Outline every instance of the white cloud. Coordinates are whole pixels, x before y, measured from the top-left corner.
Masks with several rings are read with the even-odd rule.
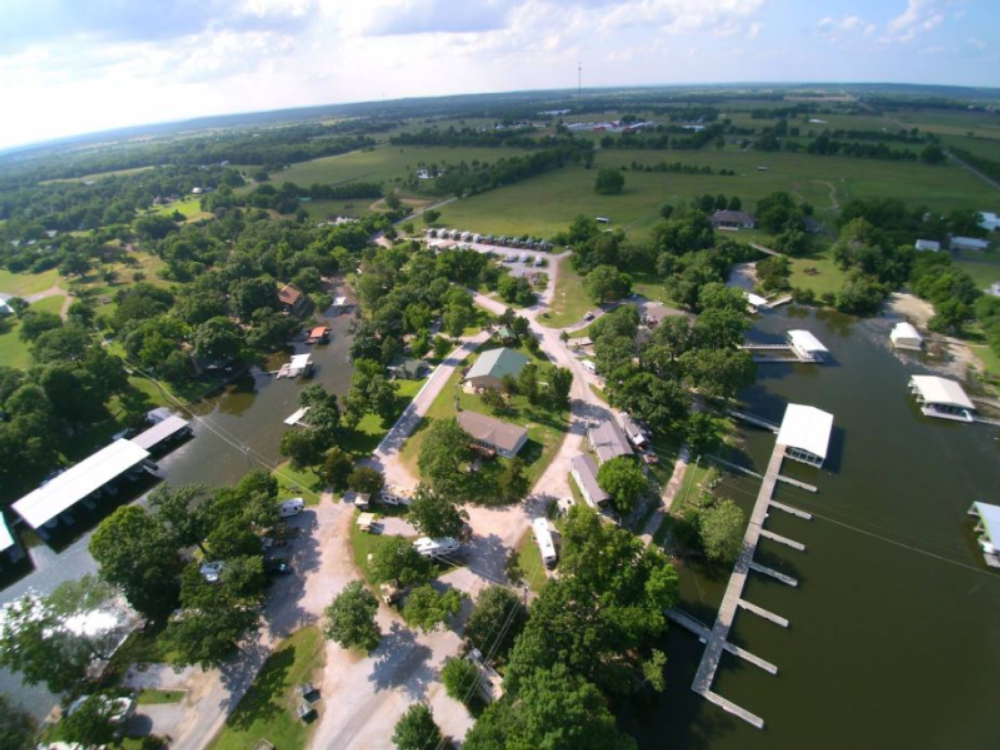
[[[879,41],[887,42],[896,40],[906,42],[913,40],[917,35],[935,28],[943,23],[945,16],[940,9],[943,4],[940,0],[908,0],[906,9],[903,13],[891,19],[886,25],[887,33]]]
[[[835,18],[828,16],[821,19],[816,27],[815,31],[831,42],[838,42],[858,36],[869,37],[875,30],[875,25],[867,22],[858,15],[849,14],[839,18]]]

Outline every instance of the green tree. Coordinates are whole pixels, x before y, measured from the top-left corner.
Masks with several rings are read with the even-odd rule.
[[[384,483],[384,477],[380,471],[371,467],[365,466],[358,466],[353,469],[348,477],[347,482],[348,487],[357,492],[374,495],[380,491]]]
[[[564,665],[560,664],[552,668],[536,670],[522,681],[517,695],[507,695],[500,701],[490,705],[469,732],[463,745],[464,750],[527,750],[535,748],[550,750],[635,750],[636,744],[632,738],[618,730],[604,697],[596,686],[574,674]]]
[[[36,722],[32,716],[13,705],[8,695],[0,692],[0,734],[4,738],[0,746],[5,750],[32,750],[35,746],[34,739],[36,731]]]
[[[423,218],[426,225],[430,226],[436,223],[441,216],[441,212],[435,209],[429,209],[423,212]]]
[[[324,611],[327,621],[323,632],[327,639],[333,640],[345,648],[353,648],[368,652],[377,647],[381,639],[381,632],[374,618],[378,608],[377,598],[359,581],[350,582]]]
[[[335,445],[325,453],[322,464],[318,470],[318,474],[325,484],[336,491],[341,492],[348,487],[348,479],[353,469],[353,461],[350,455]]]
[[[420,483],[411,504],[409,516],[411,521],[421,533],[431,538],[450,537],[458,539],[465,537],[465,524],[469,517],[467,512],[457,506],[450,500],[435,493]]]
[[[21,324],[18,333],[19,338],[23,341],[29,342],[34,341],[44,332],[60,328],[64,324],[57,314],[44,311],[36,311],[30,309],[21,314],[20,319]]]
[[[239,355],[243,345],[240,327],[228,318],[222,317],[217,317],[200,324],[194,331],[191,338],[192,345],[196,356],[211,360],[227,361],[235,358]]]
[[[469,660],[463,658],[453,657],[447,660],[441,671],[441,678],[448,696],[462,703],[469,703],[477,697],[475,689],[479,679],[479,668]]]
[[[530,488],[530,483],[525,472],[524,462],[520,458],[516,457],[507,462],[503,467],[497,479],[497,491],[501,501],[508,504],[520,501],[528,492]]]
[[[435,359],[440,360],[444,359],[452,350],[454,346],[450,340],[442,336],[436,336],[433,341],[432,347],[433,351],[433,355]]]
[[[456,589],[450,588],[443,592],[439,592],[428,583],[415,588],[407,597],[402,611],[403,619],[412,627],[417,627],[425,633],[433,631],[441,624],[445,623],[449,617],[454,617],[460,612],[462,601],[465,595]]]
[[[703,455],[713,450],[721,443],[723,426],[719,420],[704,412],[698,412],[690,415],[685,432],[685,439],[693,455],[698,456]]]
[[[119,586],[134,609],[148,617],[155,619],[166,616],[176,607],[178,592],[176,579],[181,567],[172,536],[159,521],[143,508],[131,505],[118,508],[100,524],[90,540],[89,550],[98,564],[100,577],[112,585]]]
[[[418,457],[418,465],[422,476],[426,479],[437,494],[447,499],[455,501],[464,500],[467,481],[461,469],[472,458],[470,444],[472,439],[461,427],[455,418],[433,420]]]
[[[628,277],[613,266],[603,265],[594,268],[584,279],[584,289],[590,299],[598,303],[612,302],[623,298],[628,294],[631,288],[631,283]]]
[[[397,582],[403,587],[424,584],[430,579],[431,563],[414,549],[410,541],[400,536],[393,536],[383,540],[376,548],[369,568],[372,578],[377,582]]]
[[[29,596],[13,602],[6,608],[3,628],[0,632],[0,666],[19,673],[28,685],[43,683],[54,693],[78,690],[84,683],[85,671],[95,655],[82,638],[63,627],[60,616],[42,601]]]
[[[203,543],[210,532],[212,523],[211,513],[211,502],[207,498],[207,488],[198,485],[178,486],[163,485],[150,493],[149,500],[151,506],[156,512],[157,519],[164,524],[172,535],[174,545],[179,548],[197,545],[204,554],[205,550]]]
[[[573,378],[572,372],[569,369],[557,367],[548,373],[548,379],[547,400],[551,408],[561,410],[567,407],[572,386]]]
[[[598,473],[598,483],[611,497],[611,501],[617,511],[625,517],[634,509],[636,503],[648,489],[648,483],[641,469],[638,464],[626,457],[617,457],[603,463],[600,467]]]
[[[397,721],[392,738],[397,750],[424,750],[443,747],[444,739],[434,720],[432,711],[426,704],[418,703],[412,705]]]
[[[477,649],[488,658],[504,664],[510,650],[523,630],[528,620],[528,611],[518,596],[506,586],[492,585],[482,591],[477,600],[465,628],[465,636],[471,646]]]
[[[77,743],[85,748],[96,748],[114,744],[117,740],[116,727],[112,720],[116,707],[112,696],[98,693],[89,696],[63,718],[59,725],[60,733],[65,742]]]
[[[293,429],[283,434],[279,446],[279,450],[282,455],[290,458],[293,467],[299,470],[319,463],[323,456],[322,447],[315,433],[307,429]]]
[[[617,195],[623,193],[625,182],[625,174],[619,170],[610,168],[604,168],[599,171],[595,180],[595,190],[598,194],[607,195]]]
[[[741,551],[745,517],[743,512],[731,499],[722,499],[700,512],[698,526],[700,538],[706,557],[712,561],[730,564],[734,562]]]

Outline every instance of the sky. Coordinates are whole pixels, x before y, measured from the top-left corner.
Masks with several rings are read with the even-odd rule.
[[[578,63],[582,65],[584,86],[754,82],[885,82],[1000,86],[1000,0],[157,0],[0,0],[0,148],[114,128],[229,113],[415,96],[576,87]]]

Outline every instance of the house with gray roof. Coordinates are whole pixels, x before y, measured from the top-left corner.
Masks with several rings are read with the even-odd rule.
[[[583,454],[575,457],[571,460],[571,474],[575,483],[589,506],[596,509],[607,502],[611,498],[600,486],[597,479],[598,467],[589,455]]]
[[[457,421],[464,431],[469,434],[477,445],[507,458],[514,458],[528,440],[528,429],[489,416],[469,411],[462,411],[457,416]]]
[[[588,439],[592,448],[597,456],[599,465],[619,456],[633,456],[634,453],[623,430],[613,419],[607,419],[599,425],[590,429],[588,433]]]

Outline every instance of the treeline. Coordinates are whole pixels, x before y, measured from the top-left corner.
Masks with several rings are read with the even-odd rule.
[[[405,132],[390,138],[390,143],[403,146],[414,145],[424,146],[467,147],[514,147],[531,149],[546,145],[546,141],[541,141],[531,136],[538,131],[533,127],[524,127],[482,130],[465,127],[459,130],[452,126],[444,131],[426,128],[416,133]]]
[[[703,130],[691,130],[679,125],[658,125],[654,128],[632,133],[624,133],[619,136],[605,135],[600,140],[601,147],[607,149],[634,149],[665,150],[669,149],[682,150],[697,150],[715,141],[725,133],[727,127],[722,122],[705,126]]]
[[[830,138],[837,139],[887,141],[917,144],[933,139],[930,135],[926,136],[920,134],[918,128],[913,128],[909,130],[901,129],[896,132],[877,130],[869,130],[837,129],[825,132]]]
[[[458,165],[448,165],[445,171],[436,180],[435,189],[440,192],[453,194],[459,197],[470,195],[517,182],[572,163],[584,162],[589,165],[593,159],[592,144],[588,141],[572,139],[555,147],[520,156],[503,158],[491,165],[482,164],[479,169],[474,169],[464,162]]]
[[[905,149],[894,149],[884,143],[861,143],[850,141],[840,141],[823,134],[811,141],[805,148],[806,152],[813,155],[835,155],[894,161],[918,161],[918,153]],[[794,151],[801,147],[795,142],[785,143],[786,150]]]
[[[687,164],[678,161],[670,163],[663,161],[653,164],[642,164],[634,160],[629,167],[633,171],[642,171],[650,173],[664,173],[698,175],[712,175],[717,173],[711,166],[706,165],[702,166]],[[734,176],[736,171],[727,169],[722,169],[718,171],[718,175]]]
[[[994,180],[1000,181],[1000,162],[983,157],[961,148],[951,148],[952,152],[957,156]]]

